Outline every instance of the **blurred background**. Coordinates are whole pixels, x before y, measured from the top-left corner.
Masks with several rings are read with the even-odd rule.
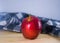
[[[55,19],[60,20],[60,0],[0,0],[0,12],[24,12],[29,13],[33,15],[44,17]]]

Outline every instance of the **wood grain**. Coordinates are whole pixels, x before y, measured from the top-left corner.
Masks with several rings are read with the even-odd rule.
[[[25,39],[22,34],[23,33],[18,33],[5,31],[0,31],[0,43],[60,43],[60,38],[56,38],[46,34],[41,34],[37,37],[38,38],[33,40]]]

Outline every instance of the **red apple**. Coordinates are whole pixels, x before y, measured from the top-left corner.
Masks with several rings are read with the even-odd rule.
[[[40,21],[37,17],[33,16],[29,16],[29,17],[23,19],[21,27],[22,28],[22,32],[24,37],[29,39],[33,39],[37,38],[38,34],[41,32],[42,28],[41,19]]]

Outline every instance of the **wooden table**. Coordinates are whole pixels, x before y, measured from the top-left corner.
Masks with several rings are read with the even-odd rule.
[[[18,33],[5,31],[0,31],[0,43],[60,43],[60,38],[56,38],[52,36],[45,34],[40,34],[37,39],[33,40],[25,39],[22,34],[23,33]]]

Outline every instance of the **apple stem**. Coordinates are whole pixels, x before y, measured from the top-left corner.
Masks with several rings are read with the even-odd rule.
[[[29,14],[28,21],[31,21],[31,16]]]

